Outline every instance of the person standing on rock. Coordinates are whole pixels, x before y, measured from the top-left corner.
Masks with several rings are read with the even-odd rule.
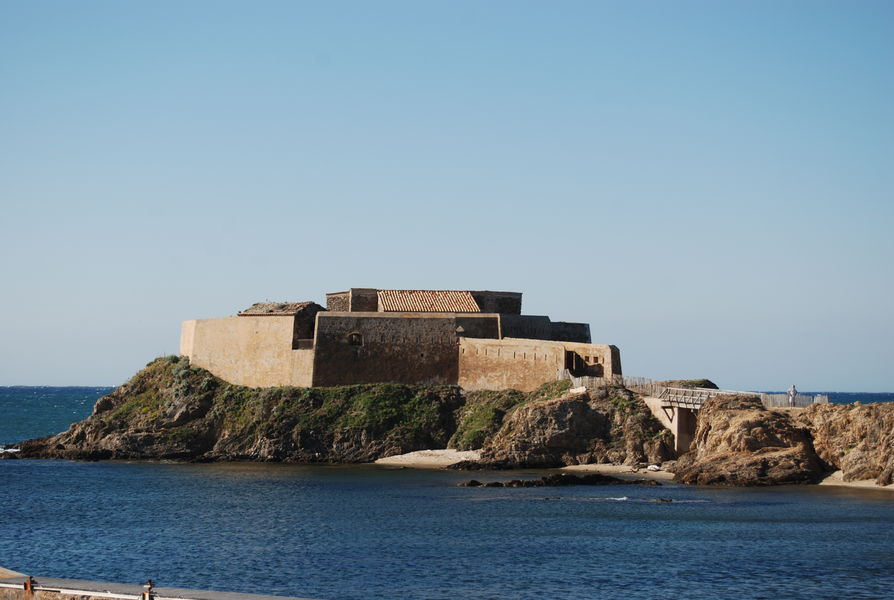
[[[798,392],[794,383],[788,390],[789,404],[790,408],[794,406],[796,397]]]

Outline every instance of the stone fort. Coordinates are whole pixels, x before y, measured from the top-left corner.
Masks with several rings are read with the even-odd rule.
[[[616,346],[591,343],[589,324],[551,321],[547,316],[521,315],[522,293],[485,291],[385,290],[353,287],[347,291],[326,294],[326,308],[312,302],[283,303],[259,302],[231,317],[185,321],[181,328],[180,354],[190,357],[191,364],[204,368],[231,383],[253,387],[297,386],[306,387],[391,382],[414,384],[456,384],[468,390],[513,388],[527,392],[567,371],[575,375],[609,377],[621,374],[620,353]]]

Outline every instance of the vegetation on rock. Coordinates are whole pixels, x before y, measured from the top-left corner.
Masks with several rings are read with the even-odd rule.
[[[334,388],[278,388],[256,389],[232,385],[199,368],[190,367],[187,359],[174,356],[156,359],[122,386],[97,402],[92,416],[61,434],[20,444],[21,455],[94,459],[119,458],[325,462],[364,462],[383,456],[434,447],[444,447],[455,429],[454,412],[464,404],[460,389],[453,386],[414,386],[394,384],[359,385]]]
[[[504,390],[496,391],[486,390],[467,392],[466,403],[457,414],[457,428],[447,447],[459,450],[472,450],[482,448],[487,440],[499,429],[507,412],[520,405],[559,397],[569,389],[571,382],[567,380],[546,382],[536,390],[526,393],[515,390]]]
[[[661,382],[665,386],[670,387],[694,389],[696,388],[707,389],[719,389],[717,385],[712,381],[708,379],[691,379],[687,380],[669,380]]]

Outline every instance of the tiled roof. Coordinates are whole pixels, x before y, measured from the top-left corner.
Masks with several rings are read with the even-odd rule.
[[[379,310],[385,312],[445,312],[468,313],[480,313],[480,308],[469,291],[397,290],[378,290],[378,302]]]
[[[294,315],[302,309],[314,303],[312,302],[295,302],[291,303],[283,302],[260,302],[255,304],[237,314],[241,316],[287,315]]]

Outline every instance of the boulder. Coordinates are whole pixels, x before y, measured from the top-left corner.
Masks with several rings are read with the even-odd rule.
[[[496,468],[557,467],[576,464],[611,463],[620,464],[659,463],[673,458],[672,437],[651,414],[645,404],[628,390],[620,387],[608,387],[593,391],[570,391],[561,397],[528,402],[512,409],[505,417],[499,430],[487,440],[481,451],[481,463]]]
[[[850,405],[818,404],[810,406],[797,417],[797,421],[810,429],[817,455],[832,468],[841,470],[844,481],[872,479],[879,485],[889,485],[894,483],[894,403],[875,403],[867,404],[855,403]]]
[[[788,414],[766,410],[757,397],[739,396],[718,396],[705,403],[698,413],[696,431],[690,452],[682,456],[674,466],[674,482],[703,485],[756,486],[818,482],[828,470],[814,449],[812,437],[808,429],[795,423]]]

